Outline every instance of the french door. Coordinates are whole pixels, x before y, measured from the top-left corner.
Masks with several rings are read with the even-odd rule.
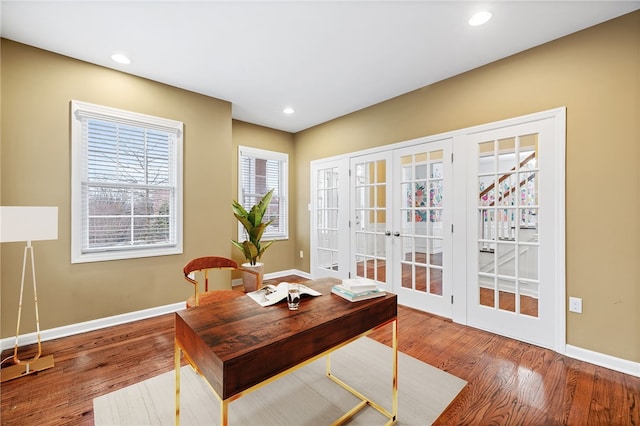
[[[347,158],[312,164],[311,171],[312,175],[311,184],[312,203],[311,216],[311,244],[312,252],[310,261],[312,277],[322,277],[326,276],[340,278],[348,277],[349,269],[349,248],[348,229],[349,225],[347,212],[349,207],[349,184],[348,173],[349,162]]]
[[[351,182],[350,232],[351,262],[350,267],[351,277],[362,277],[375,280],[380,288],[391,291],[395,288],[390,280],[392,245],[392,229],[394,211],[391,207],[391,164],[392,156],[390,150],[351,158],[350,164]]]
[[[451,139],[446,139],[352,158],[350,163],[351,177],[351,228],[351,276],[364,277],[375,280],[380,287],[398,294],[398,303],[447,317],[451,317],[451,227],[450,193],[451,189]]]
[[[446,139],[394,150],[394,204],[393,249],[394,269],[393,290],[398,296],[398,303],[450,318],[452,314],[451,235],[451,139]]]
[[[559,239],[556,193],[563,190],[558,187],[556,176],[556,153],[553,117],[496,128],[467,135],[463,142],[467,155],[466,168],[467,216],[467,258],[466,299],[467,324],[548,348],[556,347],[559,318],[557,304],[563,283],[556,274],[558,261],[562,261],[556,243]]]

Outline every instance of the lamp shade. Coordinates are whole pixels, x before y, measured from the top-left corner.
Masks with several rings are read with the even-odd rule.
[[[32,241],[45,240],[56,240],[58,237],[58,207],[24,206],[0,206],[0,242]]]

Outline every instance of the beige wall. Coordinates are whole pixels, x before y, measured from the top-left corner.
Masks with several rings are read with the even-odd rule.
[[[230,206],[237,193],[236,185],[235,144],[232,139],[231,105],[225,102],[86,63],[3,39],[1,47],[1,146],[1,205],[53,205],[59,207],[59,240],[34,242],[41,328],[47,329],[183,301],[191,294],[191,287],[182,279],[181,269],[190,258],[208,254],[233,255],[230,240],[235,237],[236,223]],[[73,99],[184,121],[184,255],[79,264],[70,264],[70,103]],[[23,243],[2,243],[1,262],[1,336],[14,336],[23,249]],[[266,133],[265,147],[290,150],[292,135],[254,126],[249,131],[243,125],[233,126],[234,136],[244,144],[260,147],[261,131]],[[36,331],[30,289],[26,289],[21,333]],[[291,265],[276,255],[290,252],[286,243],[264,256],[272,264],[267,269],[291,269]]]
[[[232,175],[231,185],[235,200],[238,196],[238,183],[237,179],[238,171],[238,146],[244,146],[280,152],[289,154],[289,166],[292,171],[296,160],[294,153],[294,136],[290,133],[266,128],[233,119],[232,127],[233,131]],[[289,224],[290,234],[288,240],[279,240],[266,251],[261,260],[265,265],[264,269],[265,273],[275,272],[288,270],[293,268],[293,258],[295,250],[295,242],[294,233],[296,228],[295,211],[297,186],[294,174],[290,172],[288,181],[289,189]],[[233,258],[240,263],[246,262],[240,250],[233,249]]]
[[[640,11],[631,14],[558,40],[310,129],[296,135],[296,173],[298,178],[297,235],[299,247],[309,248],[309,162],[317,159],[467,127],[563,106],[567,106],[566,215],[566,241],[567,295],[583,298],[584,314],[567,313],[567,340],[569,344],[632,361],[640,361],[640,170]],[[297,269],[310,270],[307,258],[295,261]]]

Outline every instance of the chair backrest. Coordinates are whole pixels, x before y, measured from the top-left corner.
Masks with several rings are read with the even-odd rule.
[[[237,262],[231,259],[215,256],[207,256],[193,259],[186,264],[183,269],[185,280],[186,280],[195,286],[194,292],[195,304],[197,306],[199,302],[199,286],[198,281],[194,278],[189,277],[189,274],[200,271],[204,272],[204,291],[208,292],[208,271],[211,269],[225,269],[242,270],[238,266]]]
[[[238,269],[238,265],[236,261],[227,258],[215,256],[209,256],[205,257],[201,257],[193,259],[184,266],[183,271],[186,276],[192,272],[199,271],[203,271],[207,269],[220,269],[225,268],[234,269]]]

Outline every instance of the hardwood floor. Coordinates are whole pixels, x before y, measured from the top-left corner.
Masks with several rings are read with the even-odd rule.
[[[640,425],[640,378],[627,375],[562,356],[552,351],[453,323],[445,319],[401,306],[399,310],[399,347],[403,352],[466,380],[468,384],[435,424],[443,425]],[[0,419],[2,425],[93,425],[92,399],[96,397],[173,369],[173,313],[157,317],[43,343],[43,354],[54,354],[56,364],[54,368],[4,383],[1,387]],[[375,332],[372,337],[385,343],[390,342],[390,331],[385,328]],[[2,359],[9,356],[11,351],[4,351]],[[25,358],[29,353],[20,351]]]

